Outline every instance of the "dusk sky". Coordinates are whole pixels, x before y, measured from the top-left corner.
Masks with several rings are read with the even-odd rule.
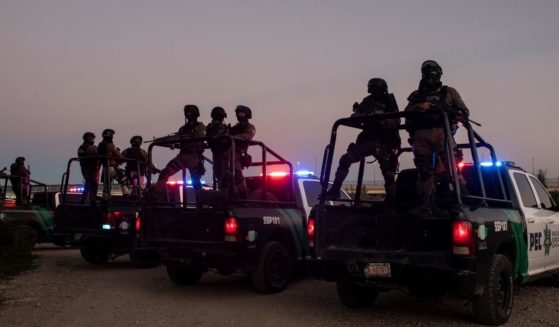
[[[406,98],[419,84],[421,63],[427,59],[437,60],[443,69],[442,83],[457,88],[470,110],[472,119],[484,125],[476,130],[495,147],[500,160],[511,160],[527,169],[547,169],[549,178],[559,178],[559,1],[157,1],[0,0],[0,169],[11,164],[17,156],[25,156],[34,180],[58,184],[69,158],[75,156],[84,131],[96,132],[98,143],[103,129],[114,128],[116,145],[123,149],[129,146],[129,137],[138,134],[147,139],[176,132],[184,121],[182,107],[189,103],[199,105],[202,123],[209,123],[211,108],[218,105],[226,109],[229,122],[234,123],[234,107],[240,103],[253,109],[256,137],[301,168],[318,170],[333,122],[352,113],[352,103],[366,97],[366,82],[373,77],[385,78],[401,109],[407,104]],[[356,135],[342,134],[340,149],[344,150]],[[160,168],[164,167],[170,153],[155,159]]]

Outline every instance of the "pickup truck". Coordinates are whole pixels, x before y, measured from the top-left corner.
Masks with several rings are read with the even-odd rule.
[[[32,245],[36,243],[41,243],[52,242],[60,246],[64,246],[66,240],[53,237],[53,221],[54,211],[60,200],[60,191],[48,191],[47,185],[30,179],[28,194],[24,196],[29,199],[29,203],[17,206],[14,199],[8,197],[8,192],[4,191],[0,192],[0,221],[5,228],[23,225],[31,227],[35,233]],[[8,181],[12,177],[8,175],[0,175],[0,190],[8,190]],[[0,237],[3,242],[9,242],[8,238]]]
[[[440,178],[437,187],[437,203],[446,213],[430,216],[409,214],[409,209],[420,204],[416,188],[417,173],[415,168],[402,170],[397,177],[396,205],[388,207],[382,202],[365,202],[358,197],[343,205],[331,205],[322,199],[312,210],[307,230],[311,253],[308,259],[312,277],[337,283],[338,295],[342,303],[353,308],[371,306],[375,301],[380,291],[399,289],[415,294],[450,294],[473,305],[473,314],[478,322],[488,324],[502,324],[509,320],[513,306],[513,294],[517,285],[552,275],[555,285],[559,282],[559,209],[538,179],[510,162],[498,162],[494,148],[476,133],[468,122],[464,124],[467,142],[455,144],[446,114],[441,112],[444,118],[446,135],[445,147],[448,169],[447,178]],[[326,147],[321,175],[324,195],[330,173],[338,127],[362,128],[364,122],[406,116],[407,112],[364,117],[341,118],[333,125],[330,143]],[[456,162],[455,151],[463,148],[473,163]],[[491,162],[480,162],[478,151],[490,155]],[[466,188],[460,186],[460,177],[466,181]],[[363,179],[363,160],[358,183]],[[403,154],[411,149],[402,149]],[[399,129],[407,128],[402,124]]]
[[[74,192],[69,186],[69,181],[72,177],[72,169],[75,165],[81,178],[79,166],[79,158],[71,158],[68,162],[66,171],[63,175],[62,182],[61,200],[55,211],[54,218],[54,237],[68,240],[69,244],[79,247],[82,258],[88,263],[96,265],[108,263],[109,259],[128,254],[133,264],[141,268],[155,267],[158,263],[157,257],[144,255],[140,261],[133,251],[139,244],[140,240],[136,235],[135,223],[137,214],[142,206],[143,201],[141,196],[131,197],[126,197],[113,190],[113,184],[108,189],[108,196],[104,199],[98,196],[98,205],[93,206],[88,202],[81,203],[82,194]],[[108,156],[95,156],[99,160],[108,160]],[[102,182],[112,184],[107,177]],[[99,190],[104,189],[100,183]]]
[[[235,198],[233,193],[213,189],[200,191],[197,199],[182,199],[177,206],[177,201],[151,201],[141,210],[139,224],[144,246],[148,249],[158,249],[166,266],[168,276],[176,285],[189,285],[197,283],[205,272],[211,269],[223,275],[239,272],[248,273],[255,290],[265,293],[281,292],[286,287],[291,274],[297,266],[302,266],[303,259],[308,255],[306,235],[306,223],[309,209],[317,202],[321,187],[319,180],[306,173],[296,175],[290,163],[261,142],[249,141],[249,151],[256,152],[252,157],[261,159],[253,162],[244,175],[249,192],[248,199]],[[154,147],[165,146],[178,140],[164,138],[153,142],[148,151],[151,158]],[[233,186],[235,172],[231,169],[229,174]],[[207,141],[208,137],[192,140]],[[183,180],[187,174],[183,171]],[[350,198],[344,193],[345,199]]]

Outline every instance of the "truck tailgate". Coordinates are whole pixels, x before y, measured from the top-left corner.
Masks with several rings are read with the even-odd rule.
[[[415,252],[419,253],[447,251],[452,250],[451,241],[451,223],[449,218],[435,219],[423,219],[417,216],[405,214],[386,214],[383,208],[369,207],[354,207],[316,206],[317,212],[315,219],[317,219],[317,235],[318,239],[316,244],[317,256],[324,258],[328,256],[330,251],[357,251],[361,253],[391,253],[398,254]]]
[[[101,229],[103,222],[102,211],[100,207],[70,206],[64,206],[60,205],[55,212],[55,230],[60,231],[73,231],[97,229]]]
[[[96,232],[104,230],[103,225],[110,224],[110,230],[121,230],[126,231],[131,229],[134,225],[136,213],[139,209],[138,206],[114,206],[108,209],[106,208],[75,205],[61,205],[57,207],[54,215],[55,227],[55,232],[59,233],[72,232]]]
[[[149,242],[166,242],[197,241],[212,242],[224,240],[224,222],[226,215],[224,211],[187,209],[177,210],[177,208],[155,207],[145,209],[149,211],[145,215],[146,220],[144,226],[148,226],[146,230],[146,237]]]

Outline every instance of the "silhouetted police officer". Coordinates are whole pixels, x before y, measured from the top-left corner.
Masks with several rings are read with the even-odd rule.
[[[144,191],[145,187],[146,175],[147,167],[149,166],[153,174],[159,173],[160,171],[149,159],[148,152],[140,147],[144,139],[141,136],[137,135],[130,138],[130,147],[126,149],[121,154],[128,159],[133,159],[133,161],[126,161],[125,171],[127,179],[132,185],[132,190],[131,194],[141,196],[140,190]]]
[[[366,156],[373,155],[379,164],[385,181],[386,202],[391,203],[395,195],[395,177],[398,166],[398,154],[401,144],[398,127],[399,123],[399,118],[393,118],[374,123],[368,123],[363,127],[363,131],[358,136],[356,142],[349,145],[346,153],[341,156],[332,187],[326,192],[326,199],[334,199],[339,198],[341,186],[347,175],[351,164],[359,161]],[[360,104],[354,103],[354,116],[371,115],[395,112],[399,111],[394,95],[388,92],[387,84],[385,80],[380,78],[372,78],[368,83],[368,91],[370,95],[364,98]]]
[[[97,158],[98,152],[97,148],[94,144],[95,138],[95,134],[91,132],[87,132],[82,135],[83,142],[79,147],[77,152],[80,164],[82,174],[85,184],[81,199],[81,204],[85,203],[86,198],[89,198],[91,206],[96,206],[96,197],[98,189],[99,175],[99,159]]]
[[[105,200],[108,196],[110,185],[113,179],[117,181],[121,187],[123,196],[127,197],[129,193],[126,176],[123,170],[119,169],[118,166],[124,162],[125,158],[117,147],[113,144],[113,138],[115,131],[111,129],[105,129],[102,134],[103,139],[98,146],[98,154],[101,156],[106,156],[106,158],[102,158],[101,161],[103,168],[103,174],[102,179],[104,183],[103,190],[103,197]],[[108,174],[108,182],[107,179],[106,174]]]
[[[16,197],[16,206],[24,205],[28,204],[30,171],[25,167],[25,157],[17,157],[14,163],[11,164],[10,169],[10,181],[12,185],[12,189]]]
[[[203,123],[197,121],[198,117],[200,116],[198,106],[190,104],[184,107],[184,114],[187,121],[178,131],[178,135],[185,138],[181,139],[180,144],[180,152],[175,158],[171,160],[161,172],[155,186],[155,190],[159,192],[163,191],[169,178],[179,171],[185,168],[189,170],[193,188],[196,190],[201,190],[201,177],[205,174],[205,169],[203,163],[203,156],[204,146],[203,142],[193,142],[188,139],[205,137],[206,129]]]
[[[232,136],[236,139],[235,144],[234,163],[235,161],[235,190],[238,197],[243,199],[248,197],[248,190],[242,171],[245,168],[251,166],[252,162],[251,156],[247,153],[249,145],[248,143],[242,141],[249,141],[253,139],[255,135],[255,126],[250,123],[248,119],[252,119],[252,112],[250,108],[242,105],[238,105],[235,110],[237,120],[238,120],[237,124],[231,127],[230,134]]]
[[[228,116],[223,108],[218,106],[212,109],[211,114],[212,121],[206,126],[206,135],[213,138],[208,140],[208,144],[212,152],[214,181],[220,190],[226,188],[227,178],[228,159],[229,155],[230,145],[229,139],[222,137],[229,133],[230,125],[225,124],[224,119]]]
[[[444,159],[444,141],[445,137],[444,124],[441,115],[424,115],[408,119],[410,137],[414,155],[414,162],[418,171],[418,190],[422,205],[411,210],[411,213],[427,215],[444,213],[436,206],[435,199],[436,184],[435,171],[438,163],[447,163]],[[467,119],[469,111],[458,93],[454,88],[443,85],[441,81],[442,69],[436,61],[428,60],[421,65],[422,78],[418,90],[412,92],[408,99],[409,103],[404,111],[416,111],[427,112],[435,110],[446,110],[450,121],[454,131],[458,123]]]

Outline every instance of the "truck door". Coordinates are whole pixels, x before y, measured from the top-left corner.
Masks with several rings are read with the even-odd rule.
[[[544,244],[544,230],[546,226],[547,218],[541,215],[537,200],[531,185],[526,174],[518,171],[510,171],[512,180],[515,185],[515,189],[516,195],[519,200],[519,205],[525,217],[527,229],[526,242],[528,250],[528,275],[531,276],[543,272],[545,268],[547,258],[545,255]]]
[[[542,244],[544,248],[544,258],[546,258],[546,265],[545,269],[548,270],[559,268],[559,213],[551,210],[554,206],[554,202],[553,200],[545,188],[535,176],[530,176],[530,181],[536,192],[538,206],[539,210],[538,215],[541,216],[545,223],[545,228],[544,226]]]

